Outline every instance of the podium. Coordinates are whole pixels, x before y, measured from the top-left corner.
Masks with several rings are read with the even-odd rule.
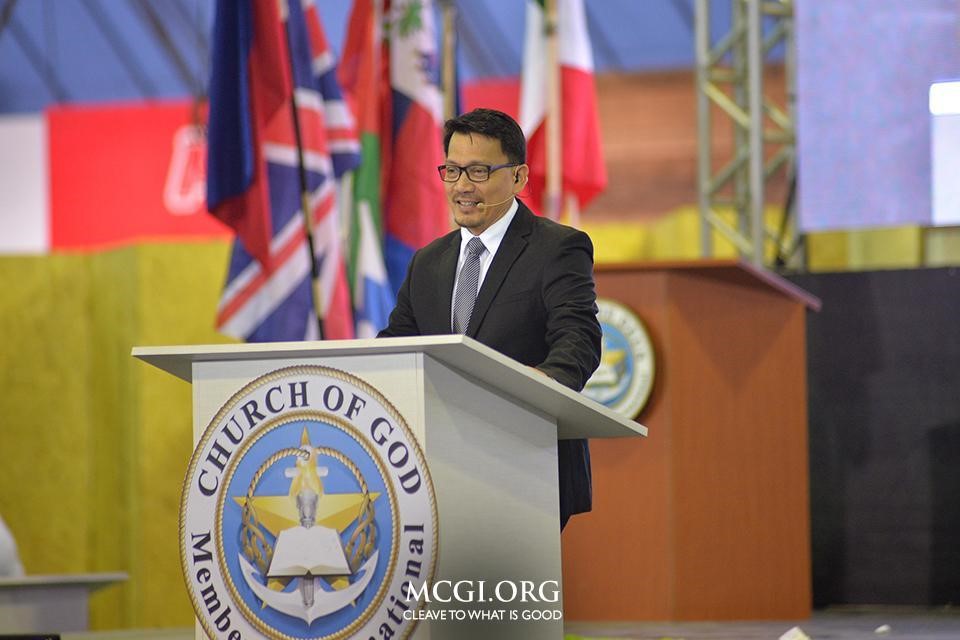
[[[422,611],[487,608],[506,611],[505,619],[484,619],[476,623],[448,618],[420,619],[413,637],[446,638],[562,638],[563,619],[543,619],[546,611],[561,611],[561,570],[556,443],[558,438],[612,438],[647,434],[645,428],[467,337],[445,336],[344,341],[134,348],[133,355],[193,384],[195,441],[239,389],[268,374],[293,367],[319,367],[342,372],[374,389],[404,418],[423,453],[434,488],[437,538],[433,582],[452,588],[458,582],[466,583],[477,601],[477,589],[485,588],[485,602],[433,602]],[[501,593],[494,590],[503,581],[542,587],[523,603],[505,585]],[[544,584],[556,585],[556,600],[541,589]],[[402,456],[389,452],[390,465]],[[509,620],[510,611],[517,612],[517,620]],[[440,599],[453,597],[444,591]]]
[[[53,633],[89,630],[89,595],[94,591],[127,580],[127,574],[122,572],[104,573],[50,575],[31,575],[13,578],[0,578],[0,634],[11,633]]]
[[[619,301],[634,310],[646,326],[656,353],[656,373],[652,395],[640,416],[652,432],[639,448],[635,442],[594,442],[591,449],[594,472],[594,514],[571,522],[564,534],[565,603],[568,620],[699,620],[796,619],[808,617],[811,609],[805,317],[807,309],[819,310],[820,300],[778,276],[737,260],[598,265],[596,276],[598,295]]]

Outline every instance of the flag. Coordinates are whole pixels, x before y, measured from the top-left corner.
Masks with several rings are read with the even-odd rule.
[[[261,147],[256,143],[265,124],[285,106],[290,90],[290,80],[282,45],[282,24],[274,13],[251,5],[250,0],[229,3],[221,0],[218,4],[214,27],[213,68],[209,90],[212,115],[208,124],[208,146],[215,151],[208,154],[207,205],[210,212],[234,230],[238,240],[253,257],[265,264],[269,261],[269,245],[272,234],[269,198]],[[254,30],[261,34],[254,44]]]
[[[354,174],[352,188],[349,192],[350,229],[347,267],[353,303],[353,309],[357,338],[372,337],[386,325],[395,301],[388,279],[383,253],[383,235],[381,185],[381,109],[385,99],[389,99],[388,86],[381,81],[385,64],[382,45],[382,6],[379,0],[357,0],[352,8],[338,74],[346,98],[357,118],[361,148],[361,163]]]
[[[596,95],[593,78],[593,59],[584,8],[583,0],[557,0],[559,62],[560,66],[562,134],[562,188],[564,198],[573,194],[581,210],[606,187],[607,179],[601,144]],[[547,95],[546,86],[547,71],[545,67],[546,51],[545,21],[543,0],[528,0],[520,111],[520,123],[528,142],[528,160],[530,175],[527,187],[534,209],[542,212],[546,173],[546,133],[545,120]]]
[[[223,333],[251,341],[303,340],[318,337],[313,295],[319,294],[326,338],[351,338],[354,332],[342,250],[335,179],[359,164],[359,144],[353,119],[337,85],[334,61],[312,0],[289,0],[285,17],[280,14],[279,3],[265,0],[219,0],[217,4],[210,105],[208,185],[230,184],[238,235],[233,247],[227,279],[218,309],[217,326]],[[311,233],[319,276],[314,287],[302,208],[300,165],[291,104],[296,99]],[[220,205],[213,195],[208,197],[208,209],[215,213]],[[238,230],[244,227],[258,232],[249,239]],[[285,31],[289,34],[289,57]]]
[[[435,168],[444,162],[441,134],[442,114],[442,98],[439,86],[440,68],[432,0],[385,0],[384,9],[388,26],[388,76],[391,92],[382,109],[384,135],[381,139],[381,156],[384,191],[385,259],[392,291],[399,290],[413,252],[451,229],[450,217],[444,190]]]

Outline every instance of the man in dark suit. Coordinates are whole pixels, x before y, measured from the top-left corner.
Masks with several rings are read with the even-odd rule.
[[[436,240],[414,254],[387,327],[378,336],[385,337],[463,333],[579,392],[600,362],[601,339],[592,269],[592,243],[585,233],[537,216],[515,197],[525,186],[528,174],[525,139],[519,125],[503,112],[479,109],[447,121],[444,132],[445,164],[438,168],[454,218],[460,229]],[[572,514],[591,510],[590,454],[585,440],[562,440],[558,444],[561,529]]]

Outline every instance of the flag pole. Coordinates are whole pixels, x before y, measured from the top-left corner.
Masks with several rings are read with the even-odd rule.
[[[456,95],[457,90],[456,81],[456,8],[453,0],[440,0],[442,11],[443,34],[442,75],[444,102],[444,119],[448,120],[457,116]]]
[[[562,203],[562,134],[561,91],[559,53],[558,20],[557,0],[544,0],[544,22],[546,41],[546,77],[547,98],[545,118],[546,132],[546,161],[545,194],[544,202],[547,216],[555,221],[560,218]]]
[[[290,66],[292,90],[290,97],[291,114],[295,141],[302,217],[309,255],[313,302],[317,325],[319,339],[324,340],[323,320],[325,316],[323,305],[322,286],[316,258],[313,231],[314,223],[310,206],[304,155],[304,149],[301,131],[296,94],[296,80],[294,72],[294,60],[289,28],[289,11],[288,0],[279,0],[279,8],[282,18],[287,57]]]

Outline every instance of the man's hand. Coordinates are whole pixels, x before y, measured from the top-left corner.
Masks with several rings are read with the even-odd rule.
[[[532,371],[538,374],[551,379],[554,379],[545,372],[535,367],[531,366],[527,367]]]

